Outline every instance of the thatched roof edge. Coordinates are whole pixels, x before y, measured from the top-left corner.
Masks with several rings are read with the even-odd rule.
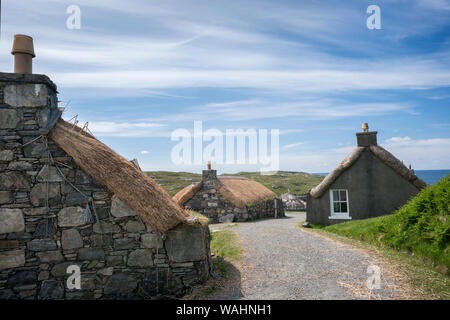
[[[426,182],[417,177],[412,170],[408,169],[402,162],[389,152],[380,146],[376,145],[373,145],[367,148],[379,159],[393,170],[415,186],[420,190],[427,186]],[[352,152],[344,161],[328,175],[325,178],[321,183],[310,191],[310,195],[315,198],[320,198],[331,185],[343,172],[354,164],[359,158],[365,148],[366,147],[357,147]]]
[[[183,207],[185,203],[191,199],[202,187],[202,183],[200,180],[200,182],[188,186],[184,188],[174,195],[172,198],[176,204],[177,203],[179,206]]]
[[[343,172],[354,164],[359,158],[365,148],[363,147],[356,147],[339,165],[339,166],[334,169],[331,173],[326,176],[322,182],[310,191],[311,197],[317,198],[321,197],[326,190],[328,190],[331,185]]]
[[[91,135],[82,131],[82,129],[61,119],[60,118],[49,134],[50,138],[71,157],[80,168],[97,182],[111,191],[139,215],[142,220],[156,230],[165,232],[179,224],[187,221],[187,215],[171,198],[165,190],[133,164],[96,139]]]

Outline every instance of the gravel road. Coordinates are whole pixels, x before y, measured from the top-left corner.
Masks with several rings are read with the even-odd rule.
[[[368,266],[376,264],[369,255],[360,250],[330,239],[299,229],[296,225],[305,218],[305,214],[289,213],[286,218],[262,220],[254,222],[239,223],[231,229],[238,234],[245,252],[244,258],[235,264],[236,268],[234,278],[225,289],[210,298],[215,299],[366,299],[370,297],[381,299],[388,299],[392,297],[394,292],[391,286],[382,285],[389,281],[389,275],[383,273],[381,289],[370,292],[366,286],[366,281],[370,275],[366,273]]]

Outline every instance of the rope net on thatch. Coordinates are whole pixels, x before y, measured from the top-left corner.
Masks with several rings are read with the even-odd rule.
[[[89,134],[78,127],[61,119],[59,119],[49,135],[54,142],[73,158],[75,162],[82,170],[111,191],[139,215],[142,220],[157,231],[164,232],[187,220],[187,214],[178,206],[172,200],[167,192],[132,163],[121,156]]]

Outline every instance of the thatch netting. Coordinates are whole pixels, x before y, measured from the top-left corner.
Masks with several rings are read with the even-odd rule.
[[[245,206],[246,204],[250,204],[267,198],[275,198],[276,194],[272,191],[260,183],[255,181],[254,180],[230,177],[219,177],[219,181],[224,185],[218,187],[219,193],[236,206],[236,207],[241,208]]]
[[[198,182],[198,183],[190,185],[184,188],[177,193],[172,198],[176,204],[177,203],[179,206],[183,207],[185,203],[191,199],[201,188],[202,186],[202,182]]]
[[[342,161],[330,174],[328,174],[322,182],[310,191],[310,195],[315,198],[321,197],[326,190],[328,190],[331,185],[345,170],[353,165],[359,158],[365,148],[363,147],[357,147],[351,152],[349,156]]]
[[[54,142],[73,158],[75,162],[82,170],[111,191],[139,215],[142,220],[150,225],[153,229],[164,232],[187,220],[187,215],[171,198],[167,192],[132,163],[124,158],[80,128],[63,120],[59,119],[49,135]]]
[[[388,166],[404,178],[415,185],[419,190],[424,188],[428,185],[424,181],[418,178],[414,173],[414,171],[408,168],[399,160],[393,155],[389,152],[383,148],[377,145],[371,145],[370,148],[371,152],[375,155]]]

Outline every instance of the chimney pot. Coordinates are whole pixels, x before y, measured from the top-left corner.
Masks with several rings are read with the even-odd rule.
[[[211,170],[211,161],[208,161],[207,164],[207,169],[210,170]]]
[[[32,60],[35,56],[33,41],[32,37],[25,35],[18,34],[14,36],[13,48],[11,52],[14,56],[14,72],[17,73],[28,74],[32,74]]]
[[[369,128],[368,123],[364,123],[363,122],[362,127],[363,132],[368,132],[369,130]]]

